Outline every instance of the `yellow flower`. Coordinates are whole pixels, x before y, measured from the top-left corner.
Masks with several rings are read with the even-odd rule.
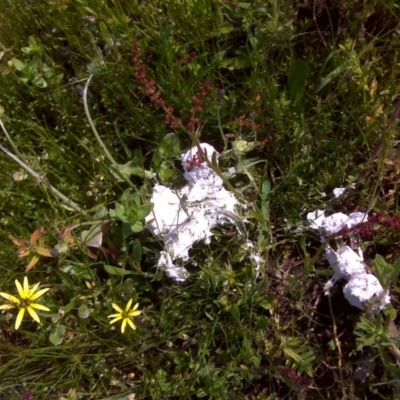
[[[134,331],[136,329],[136,325],[133,322],[131,318],[139,315],[143,312],[139,310],[137,312],[136,310],[140,304],[136,303],[131,310],[133,299],[130,299],[127,304],[125,310],[123,310],[116,304],[112,302],[112,307],[119,313],[113,314],[108,316],[108,318],[115,318],[109,322],[112,324],[120,320],[122,320],[121,328],[121,332],[124,333],[127,322]]]
[[[40,256],[53,257],[51,253],[51,249],[45,246],[43,237],[44,231],[44,227],[41,227],[33,232],[31,236],[29,241],[23,239],[19,239],[13,238],[12,241],[15,245],[20,246],[16,253],[18,257],[26,257],[30,255],[34,255],[30,261],[27,265],[25,271],[26,273],[30,270],[36,265],[39,260]]]
[[[16,319],[15,328],[17,330],[21,323],[26,310],[37,323],[41,323],[39,317],[35,310],[36,309],[46,311],[50,311],[50,309],[40,304],[32,303],[50,289],[48,288],[37,291],[39,284],[34,285],[30,290],[27,276],[24,278],[23,287],[18,280],[15,280],[15,284],[17,288],[20,298],[14,296],[6,293],[0,292],[0,295],[11,302],[11,304],[6,304],[0,305],[0,310],[6,310],[19,307],[19,311]]]

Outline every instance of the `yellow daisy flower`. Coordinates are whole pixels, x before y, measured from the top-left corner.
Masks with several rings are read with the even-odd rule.
[[[127,322],[134,331],[136,329],[136,325],[133,323],[132,318],[141,314],[143,312],[137,309],[139,305],[137,302],[131,309],[133,299],[130,299],[127,304],[124,311],[116,304],[112,302],[112,307],[119,313],[113,314],[108,316],[108,318],[113,318],[110,322],[110,325],[120,320],[122,320],[121,328],[121,332],[124,333]]]
[[[18,280],[15,280],[15,284],[17,288],[20,298],[14,296],[0,291],[0,296],[1,296],[10,301],[10,304],[6,304],[0,305],[0,310],[8,310],[14,308],[20,308],[16,319],[15,326],[16,331],[20,326],[26,310],[34,320],[38,323],[40,323],[40,319],[35,309],[46,311],[50,311],[50,309],[40,304],[32,303],[50,289],[48,288],[37,291],[39,284],[34,285],[30,290],[27,276],[24,278],[23,287]]]

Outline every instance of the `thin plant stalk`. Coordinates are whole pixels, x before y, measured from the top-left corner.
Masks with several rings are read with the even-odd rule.
[[[217,107],[217,111],[218,127],[224,144],[224,148],[223,150],[224,152],[227,151],[228,147],[228,141],[224,134],[221,121],[220,110],[220,102],[219,102]]]
[[[24,159],[24,157],[19,151],[17,147],[11,138],[11,137],[5,127],[1,119],[0,120],[0,125],[6,137],[12,148],[14,152],[20,159]]]
[[[108,150],[97,131],[90,114],[87,101],[87,95],[88,87],[90,82],[94,75],[90,75],[85,85],[83,93],[83,100],[85,113],[90,126],[99,144],[103,150],[105,155],[111,163],[111,164],[115,166],[119,165],[117,163]]]
[[[76,211],[80,213],[85,213],[79,205],[71,200],[63,194],[50,184],[47,180],[43,178],[33,170],[26,164],[7,149],[4,146],[0,145],[0,149],[23,168],[33,177],[40,183],[41,183],[48,187],[53,194],[64,202],[69,206]]]
[[[94,75],[90,75],[85,85],[83,93],[83,100],[85,113],[88,121],[93,133],[97,140],[105,155],[110,162],[115,173],[117,173],[131,188],[136,189],[132,182],[121,174],[119,170],[119,165],[108,150],[108,149],[102,140],[95,126],[91,117],[87,101],[87,95],[88,87],[90,82]]]

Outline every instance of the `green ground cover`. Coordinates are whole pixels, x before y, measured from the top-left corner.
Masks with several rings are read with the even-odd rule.
[[[400,383],[396,311],[399,307],[398,264],[398,184],[400,180],[398,149],[400,8],[396,1],[191,1],[11,0],[0,2],[0,116],[3,126],[0,142],[0,290],[3,294],[0,305],[0,399],[278,399],[399,399]],[[143,221],[151,210],[150,198],[155,181],[175,189],[184,185],[179,155],[200,142],[210,143],[220,152],[219,167],[209,160],[228,188],[250,205],[242,216],[247,234],[262,260],[260,274],[246,255],[244,243],[233,224],[216,228],[210,245],[196,244],[186,265],[191,277],[180,285],[168,279],[156,263],[163,244],[150,233]],[[347,213],[354,211],[383,212],[392,219],[386,224],[376,224],[361,244],[367,266],[390,291],[392,306],[378,315],[349,306],[337,284],[330,298],[324,295],[324,284],[332,274],[315,231],[296,228],[304,226],[307,212],[320,208]],[[355,184],[342,198],[333,198],[333,188]],[[130,316],[123,313],[130,299],[132,308]],[[360,240],[355,232],[342,240]],[[236,176],[227,175],[230,167],[236,167]],[[120,321],[127,325],[123,334]]]

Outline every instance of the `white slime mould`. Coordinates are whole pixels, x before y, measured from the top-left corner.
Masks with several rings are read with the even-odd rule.
[[[384,290],[379,281],[375,276],[367,272],[365,266],[362,253],[358,254],[348,246],[344,245],[336,251],[327,244],[325,250],[327,259],[334,271],[332,278],[326,283],[325,288],[326,294],[329,294],[332,287],[340,278],[348,281],[343,290],[344,295],[351,305],[364,309],[363,302],[370,302],[373,309],[377,311],[384,308],[390,301],[388,292]],[[336,213],[326,217],[324,210],[317,210],[308,214],[307,218],[312,228],[319,232],[321,241],[325,243],[326,237],[338,232],[346,226],[350,228],[360,223],[365,221],[365,214],[358,212],[352,213],[348,216],[342,213]]]
[[[188,183],[182,188],[176,191],[159,184],[154,185],[151,201],[154,206],[153,211],[145,218],[149,228],[155,236],[163,240],[165,249],[160,254],[158,266],[166,272],[167,276],[178,282],[185,281],[189,273],[182,265],[177,265],[177,261],[184,262],[189,259],[189,249],[200,240],[209,245],[212,234],[210,230],[219,224],[234,223],[239,203],[236,197],[224,188],[222,179],[208,166],[199,153],[197,146],[182,154],[182,163],[184,170],[184,176]],[[202,142],[201,147],[209,160],[213,154],[218,152],[210,145]]]

